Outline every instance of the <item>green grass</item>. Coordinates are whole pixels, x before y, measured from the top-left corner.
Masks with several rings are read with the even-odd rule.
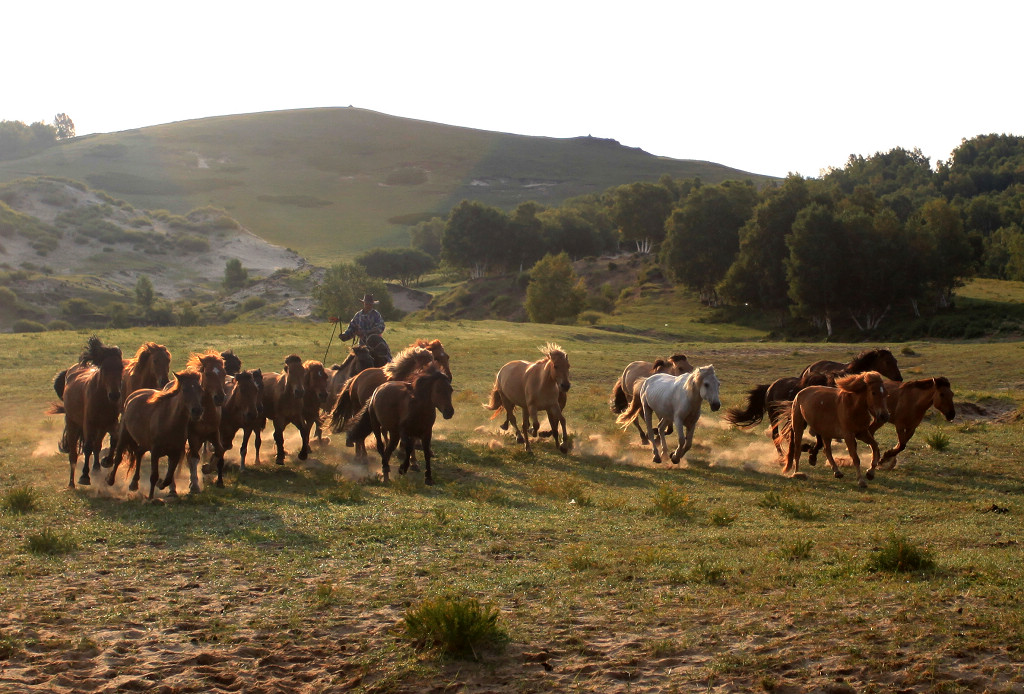
[[[73,662],[79,677],[100,676],[122,649],[165,643],[178,664],[223,657],[242,690],[257,688],[256,674],[269,669],[324,689],[400,692],[459,682],[482,691],[521,681],[523,690],[594,691],[655,689],[753,691],[765,682],[782,691],[831,687],[839,670],[855,689],[933,691],[937,672],[970,677],[970,667],[985,667],[985,681],[1015,682],[1024,630],[1019,601],[1024,585],[1019,549],[1024,491],[1017,469],[1024,433],[1018,421],[925,419],[895,469],[880,471],[866,489],[805,462],[806,481],[784,479],[765,433],[725,428],[718,413],[703,410],[692,450],[680,466],[652,465],[635,432],[617,428],[606,406],[611,386],[627,362],[684,351],[694,363],[715,363],[724,407],[739,403],[753,384],[798,371],[819,358],[849,359],[865,345],[749,342],[627,335],[583,327],[463,321],[392,323],[387,332],[393,348],[419,337],[441,337],[453,361],[455,417],[436,426],[433,488],[415,471],[387,486],[372,479],[377,467],[356,461],[340,441],[314,450],[306,463],[297,461],[293,429],[286,434],[286,465],[274,466],[270,431],[264,434],[263,462],[239,474],[236,448],[229,452],[224,486],[160,504],[109,496],[100,475],[90,488],[67,491],[68,460],[55,449],[64,422],[45,415],[54,373],[72,363],[91,333],[0,334],[0,573],[0,601],[17,615],[0,628],[0,658],[39,671],[40,689],[57,688],[59,663]],[[538,359],[537,346],[551,340],[565,347],[573,368],[566,417],[576,445],[567,457],[542,438],[529,455],[482,410],[498,367],[510,359]],[[169,346],[177,369],[190,351],[232,347],[247,368],[277,369],[289,352],[320,360],[330,336],[329,324],[269,322],[211,327],[101,331],[102,338],[130,352],[151,338]],[[952,383],[958,406],[966,402],[1024,403],[1022,344],[919,342],[891,345],[907,379],[944,374]],[[477,599],[505,633],[509,648],[475,646],[457,664],[404,629],[405,618],[438,596]],[[177,673],[176,687],[209,687],[210,665]],[[153,651],[118,665],[120,675],[144,679]],[[35,553],[28,538],[46,536],[73,551]],[[31,487],[34,511],[11,513],[8,500]],[[877,432],[882,448],[893,445],[896,433],[888,426]],[[926,443],[937,432],[949,438],[941,454]],[[890,537],[907,539],[888,551]],[[913,556],[932,559],[931,571]]]
[[[499,645],[507,639],[507,634],[499,622],[500,613],[496,608],[482,605],[476,598],[443,596],[426,600],[407,611],[404,618],[405,634],[420,648],[435,649],[448,656],[479,660],[482,649]]]

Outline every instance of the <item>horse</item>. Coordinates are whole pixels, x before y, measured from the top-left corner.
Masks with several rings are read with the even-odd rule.
[[[825,454],[836,478],[843,478],[831,452],[832,438],[844,439],[857,471],[859,487],[866,487],[865,477],[871,481],[879,459],[879,448],[871,432],[872,421],[885,423],[889,416],[885,386],[881,374],[873,371],[839,377],[834,386],[810,386],[798,392],[788,409],[782,406],[778,408],[783,411],[780,439],[788,440],[788,449],[783,473],[795,479],[805,479],[806,475],[798,470],[803,432],[807,428],[818,439],[815,448],[824,446]],[[866,474],[862,475],[856,442],[857,438],[868,443],[872,451],[872,462]]]
[[[320,361],[314,360],[309,360],[303,363],[304,371],[303,423],[311,428],[315,427],[318,437],[321,430],[321,410],[327,410],[328,394],[331,377]]]
[[[947,421],[952,421],[956,414],[950,382],[944,377],[922,379],[901,383],[890,381],[885,382],[889,420],[897,430],[897,444],[882,455],[880,466],[890,470],[896,466],[896,457],[902,452],[920,424],[929,408],[933,407],[941,413]],[[870,427],[872,435],[886,422],[873,422]],[[886,460],[891,460],[891,464],[885,466]]]
[[[434,363],[434,355],[427,349],[413,344],[398,353],[392,361],[384,366],[368,368],[355,375],[343,387],[331,411],[331,429],[335,434],[345,429],[349,419],[364,406],[376,388],[384,382],[393,380],[402,381],[410,380],[415,372]],[[355,454],[358,459],[367,457],[364,440],[355,438],[350,433],[346,441],[346,445],[355,447]]]
[[[227,375],[234,376],[240,373],[242,369],[242,363],[240,358],[230,349],[220,352],[220,355],[224,362],[224,368]]]
[[[627,409],[641,380],[654,373],[668,373],[674,376],[686,373],[692,372],[693,368],[684,354],[677,354],[665,359],[659,358],[655,362],[641,361],[634,361],[627,365],[613,387],[609,403],[610,408],[613,414],[619,415]],[[636,427],[640,434],[642,444],[646,446],[649,442],[646,433],[637,420]]]
[[[439,339],[428,340],[419,338],[409,346],[420,347],[426,349],[431,353],[437,366],[447,377],[450,383],[454,379],[450,367],[450,358]]]
[[[771,437],[776,446],[779,456],[783,458],[783,453],[779,440],[779,411],[771,405],[775,403],[791,401],[800,390],[811,385],[829,385],[829,377],[820,373],[812,373],[799,377],[783,377],[769,384],[763,384],[756,386],[748,392],[748,399],[746,408],[733,407],[726,410],[722,418],[729,423],[740,428],[750,428],[761,422],[767,412],[771,425]]]
[[[270,372],[264,375],[263,407],[265,412],[260,424],[265,424],[266,420],[271,420],[274,425],[274,438],[277,450],[275,463],[283,466],[285,456],[283,431],[290,424],[294,425],[299,431],[302,438],[302,444],[298,456],[299,460],[307,460],[309,453],[309,433],[313,421],[307,422],[305,413],[306,376],[304,362],[298,355],[292,354],[286,357],[283,373]],[[259,434],[257,434],[257,451],[260,444]]]
[[[140,389],[131,394],[126,401],[118,431],[116,451],[106,481],[109,487],[114,484],[118,467],[126,452],[130,455],[130,464],[135,469],[129,489],[134,491],[138,490],[142,456],[148,451],[151,458],[151,468],[149,498],[153,498],[159,479],[159,458],[168,457],[168,469],[171,473],[185,453],[189,423],[198,421],[202,416],[204,395],[201,384],[201,375],[194,371],[185,370],[175,373],[174,383],[162,390]],[[177,494],[172,486],[171,495]]]
[[[363,439],[372,432],[375,436],[377,449],[381,456],[383,481],[389,482],[389,461],[400,441],[403,447],[404,458],[398,473],[403,476],[408,470],[414,449],[414,439],[422,440],[425,463],[424,484],[433,485],[431,462],[432,456],[431,443],[433,426],[436,420],[436,412],[440,411],[445,420],[455,415],[452,400],[452,387],[446,373],[436,367],[432,366],[417,375],[411,383],[400,381],[388,381],[376,388],[369,400],[355,418],[351,434]]]
[[[342,389],[348,380],[357,374],[369,368],[374,368],[373,358],[368,348],[362,345],[355,345],[350,347],[349,354],[341,365],[335,364],[330,367],[330,376],[328,388],[327,405],[323,411],[330,413],[337,401]],[[317,441],[322,441],[322,427],[319,418],[315,424]]]
[[[836,379],[850,374],[863,373],[869,371],[875,371],[894,381],[902,382],[903,378],[898,366],[896,359],[889,349],[880,348],[865,351],[846,364],[838,362],[825,360],[815,362],[805,368],[801,375],[802,379],[813,373],[823,374],[830,379],[828,385],[832,385]]]
[[[259,419],[259,408],[262,380],[262,374],[260,369],[240,371],[227,381],[226,386],[228,393],[221,411],[220,428],[220,438],[225,452],[232,448],[233,440],[239,429],[243,429],[243,438],[240,448],[240,469],[244,472],[248,441]],[[217,456],[215,453],[211,463],[216,463],[217,478],[216,486],[223,487],[223,479],[224,455]]]
[[[526,451],[531,452],[529,426],[532,422],[532,434],[537,437],[539,428],[538,411],[546,411],[555,445],[564,454],[569,453],[565,419],[562,413],[570,386],[569,372],[570,364],[566,353],[557,345],[549,343],[538,349],[546,356],[534,363],[520,360],[508,362],[499,369],[488,402],[484,408],[495,411],[494,420],[503,408],[507,417],[500,428],[506,431],[510,422],[516,434],[517,442],[524,442]],[[513,410],[518,406],[523,410],[523,432],[519,427]],[[560,443],[558,430],[561,424],[562,437]]]
[[[700,416],[702,401],[707,400],[712,411],[717,411],[721,405],[719,396],[720,384],[713,365],[694,368],[691,372],[677,376],[664,373],[649,375],[631,401],[630,408],[617,418],[617,422],[625,429],[642,413],[646,424],[647,433],[652,445],[654,463],[659,464],[662,459],[658,452],[658,442],[653,438],[652,425],[653,415],[657,414],[661,419],[658,427],[662,451],[665,456],[669,456],[666,437],[667,423],[672,422],[678,433],[678,445],[669,458],[676,465],[691,447],[696,423]]]
[[[74,475],[80,448],[85,455],[79,485],[91,485],[89,460],[93,459],[93,469],[98,471],[103,437],[116,426],[120,412],[121,392],[124,367],[121,349],[116,346],[107,346],[97,337],[91,337],[80,357],[78,363],[59,373],[54,380],[54,389],[64,402],[51,404],[46,414],[65,414],[65,427],[59,443],[59,450],[68,454],[70,469],[69,488],[75,488]]]
[[[139,388],[161,389],[168,383],[170,369],[171,353],[165,346],[152,342],[147,342],[140,346],[133,358],[123,360],[123,368],[121,408],[130,394]]]

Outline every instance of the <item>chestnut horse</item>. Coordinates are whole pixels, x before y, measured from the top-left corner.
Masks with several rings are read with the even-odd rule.
[[[667,373],[673,376],[691,372],[694,368],[688,361],[686,355],[677,354],[665,359],[659,358],[655,362],[641,361],[634,361],[627,365],[619,379],[614,384],[609,404],[611,411],[618,416],[628,408],[641,381],[648,376],[657,373]],[[642,444],[646,446],[649,442],[646,432],[636,420],[636,426],[640,434]]]
[[[805,378],[810,374],[817,373],[824,374],[829,380],[829,386],[838,378],[851,374],[875,371],[888,378],[895,381],[903,381],[895,356],[887,349],[881,348],[862,352],[850,362],[845,364],[839,362],[824,360],[818,361],[806,367],[801,374],[801,378]]]
[[[309,360],[304,363],[304,385],[303,422],[314,428],[319,438],[322,424],[321,417],[321,411],[328,409],[328,395],[331,378],[321,361]]]
[[[433,485],[431,462],[432,456],[431,443],[433,426],[436,420],[436,411],[440,411],[445,419],[450,419],[454,414],[452,399],[452,388],[447,373],[432,365],[426,371],[420,372],[411,384],[403,381],[388,381],[376,388],[366,405],[356,416],[351,432],[354,437],[363,439],[372,432],[375,436],[377,449],[381,456],[383,481],[389,482],[389,461],[397,445],[402,442],[404,458],[398,473],[403,476],[408,470],[414,449],[414,440],[422,440],[425,463],[425,484]]]
[[[658,444],[653,435],[652,426],[654,413],[661,419],[658,429],[663,454],[676,465],[692,446],[695,426],[700,416],[702,401],[707,400],[712,411],[720,409],[719,384],[713,365],[695,368],[692,372],[678,376],[662,373],[648,376],[634,395],[629,408],[616,419],[625,429],[642,414],[652,446],[654,463],[660,463],[662,459],[658,452]],[[678,445],[670,455],[667,448],[666,433],[670,421],[678,432]]]
[[[200,492],[198,470],[198,464],[203,445],[209,443],[213,450],[214,457],[222,458],[225,450],[220,434],[222,407],[226,398],[225,393],[226,375],[224,360],[214,349],[201,354],[191,354],[187,364],[187,370],[199,373],[201,386],[203,393],[203,413],[200,419],[189,422],[187,435],[188,445],[188,461],[190,473],[190,493]],[[171,495],[176,494],[174,475],[179,460],[169,460],[166,477],[160,484],[160,489],[171,488]]]
[[[320,405],[326,398],[328,377],[321,362],[313,360],[303,362],[299,356],[293,354],[286,357],[284,372],[280,374],[272,372],[264,375],[264,389],[263,393],[264,421],[268,419],[274,423],[274,438],[276,446],[276,464],[283,465],[285,456],[283,432],[290,423],[299,430],[302,442],[298,460],[307,460],[310,451],[309,435],[314,422],[319,416]],[[258,452],[260,443],[259,436],[256,443]]]
[[[203,415],[203,392],[199,373],[187,370],[176,373],[173,385],[163,390],[139,389],[127,398],[118,431],[117,446],[106,481],[109,486],[114,485],[117,470],[126,452],[130,455],[130,468],[135,467],[130,488],[133,492],[138,489],[143,454],[150,452],[151,465],[149,499],[153,498],[159,479],[159,459],[167,456],[169,474],[173,474],[173,470],[185,453],[189,423],[198,421]],[[173,486],[170,494],[175,495]]]
[[[70,468],[69,487],[75,488],[74,474],[80,449],[85,454],[79,484],[90,485],[90,457],[93,461],[93,469],[98,471],[103,437],[116,426],[120,412],[121,388],[124,368],[121,350],[116,346],[107,346],[97,337],[91,337],[80,357],[79,363],[59,373],[54,380],[54,388],[64,403],[53,403],[46,412],[65,415],[65,427],[59,443],[59,450],[68,454]]]
[[[346,382],[332,409],[331,418],[331,429],[335,434],[345,429],[349,419],[363,407],[377,387],[386,381],[409,381],[416,372],[434,363],[434,356],[427,348],[411,345],[396,355],[392,361],[384,366],[365,369]],[[346,445],[355,447],[355,455],[359,458],[367,457],[364,440],[349,434]]]
[[[324,411],[329,413],[334,409],[342,389],[349,379],[367,369],[374,368],[373,356],[365,345],[355,345],[350,348],[348,356],[341,365],[332,365],[329,370],[329,381],[327,398]],[[322,441],[322,427],[319,417],[315,425],[317,441]]]
[[[570,388],[569,372],[570,364],[566,353],[557,345],[550,343],[539,349],[545,358],[532,363],[520,360],[508,362],[498,371],[489,401],[484,408],[495,411],[494,420],[504,408],[506,417],[501,429],[506,431],[510,422],[516,434],[518,442],[524,442],[526,451],[531,451],[529,436],[531,423],[533,436],[537,436],[539,428],[538,411],[546,411],[555,445],[563,454],[568,452],[568,445],[565,419],[562,413],[566,395]],[[518,406],[523,410],[523,430],[521,433],[513,410]],[[562,439],[559,443],[558,425],[561,425]]]
[[[226,382],[227,396],[221,411],[220,428],[220,438],[224,451],[230,450],[233,444],[233,440],[239,429],[243,429],[243,438],[240,448],[240,469],[244,472],[248,441],[259,420],[259,408],[262,379],[262,373],[258,370],[240,371]],[[217,478],[216,486],[223,487],[223,479],[224,455],[214,455],[210,463],[216,463]]]
[[[902,452],[920,424],[929,408],[933,407],[941,413],[947,421],[952,421],[956,414],[950,382],[944,377],[922,379],[901,383],[890,381],[885,382],[887,394],[887,405],[889,412],[889,420],[897,430],[897,444],[885,452],[880,461],[883,466],[886,460],[892,460],[887,469],[895,468],[897,455]],[[876,422],[871,425],[870,430],[873,435],[885,422]]]
[[[865,477],[872,480],[879,458],[879,449],[871,431],[872,422],[885,422],[889,416],[883,379],[879,372],[870,371],[838,378],[834,388],[826,386],[810,386],[798,392],[788,409],[781,405],[777,408],[782,411],[782,427],[779,437],[788,441],[788,450],[783,474],[789,473],[792,478],[805,479],[806,475],[798,471],[803,432],[807,428],[818,440],[816,446],[824,446],[825,454],[836,478],[843,477],[832,455],[831,446],[833,437],[844,440],[857,471],[859,486],[866,487]],[[857,453],[857,438],[868,443],[872,451],[872,462],[866,474],[862,476],[859,457]]]

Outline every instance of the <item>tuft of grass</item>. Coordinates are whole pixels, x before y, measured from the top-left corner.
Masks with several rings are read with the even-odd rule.
[[[36,510],[36,493],[32,487],[27,485],[9,490],[5,495],[4,504],[6,508],[15,514],[24,514]]]
[[[530,479],[529,484],[530,489],[536,494],[550,498],[572,502],[581,506],[593,506],[592,497],[586,492],[586,487],[582,481],[577,479],[564,477],[557,477],[549,475],[537,475]]]
[[[337,504],[359,504],[364,502],[366,498],[366,494],[362,485],[347,479],[340,478],[335,481],[334,486],[323,494],[323,498],[330,503]]]
[[[696,563],[691,570],[690,575],[692,581],[710,585],[720,585],[725,583],[725,579],[729,570],[713,559],[701,558]]]
[[[820,516],[819,512],[804,501],[794,501],[774,491],[768,491],[758,503],[760,507],[770,510],[779,510],[785,515],[797,520],[812,520],[816,519]]]
[[[62,535],[48,528],[41,532],[29,536],[28,541],[28,548],[31,553],[53,556],[70,553],[77,549],[77,544],[73,538]]]
[[[338,600],[338,596],[336,588],[334,584],[326,581],[322,581],[316,585],[313,595],[313,602],[316,607],[320,609],[324,609],[336,604]]]
[[[797,561],[809,558],[815,542],[809,540],[798,540],[782,546],[779,551],[781,557],[788,561]]]
[[[404,631],[413,641],[417,648],[436,650],[442,654],[458,658],[470,657],[479,661],[480,650],[486,647],[498,646],[507,641],[507,632],[498,622],[499,612],[496,608],[484,606],[474,597],[439,596],[425,601],[407,611],[403,621]]]
[[[867,564],[868,569],[875,572],[908,573],[919,571],[931,571],[936,567],[931,552],[902,535],[890,535],[882,546],[873,551],[872,555]]]
[[[9,634],[0,634],[0,659],[8,659],[23,649],[23,645],[20,639],[13,635]]]
[[[950,445],[950,438],[944,433],[940,431],[930,434],[925,440],[927,445],[937,452],[942,452],[948,449]]]
[[[650,512],[672,519],[685,520],[691,517],[693,510],[693,503],[689,496],[669,484],[663,484],[656,490]]]
[[[723,508],[719,508],[712,512],[710,516],[711,523],[716,526],[723,527],[727,527],[731,525],[738,519],[738,513],[733,513]]]

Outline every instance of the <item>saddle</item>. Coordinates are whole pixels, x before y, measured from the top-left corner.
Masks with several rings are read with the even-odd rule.
[[[392,359],[392,355],[389,346],[382,336],[378,335],[371,335],[366,339],[365,344],[370,351],[374,361],[374,366],[379,367],[389,363]]]

